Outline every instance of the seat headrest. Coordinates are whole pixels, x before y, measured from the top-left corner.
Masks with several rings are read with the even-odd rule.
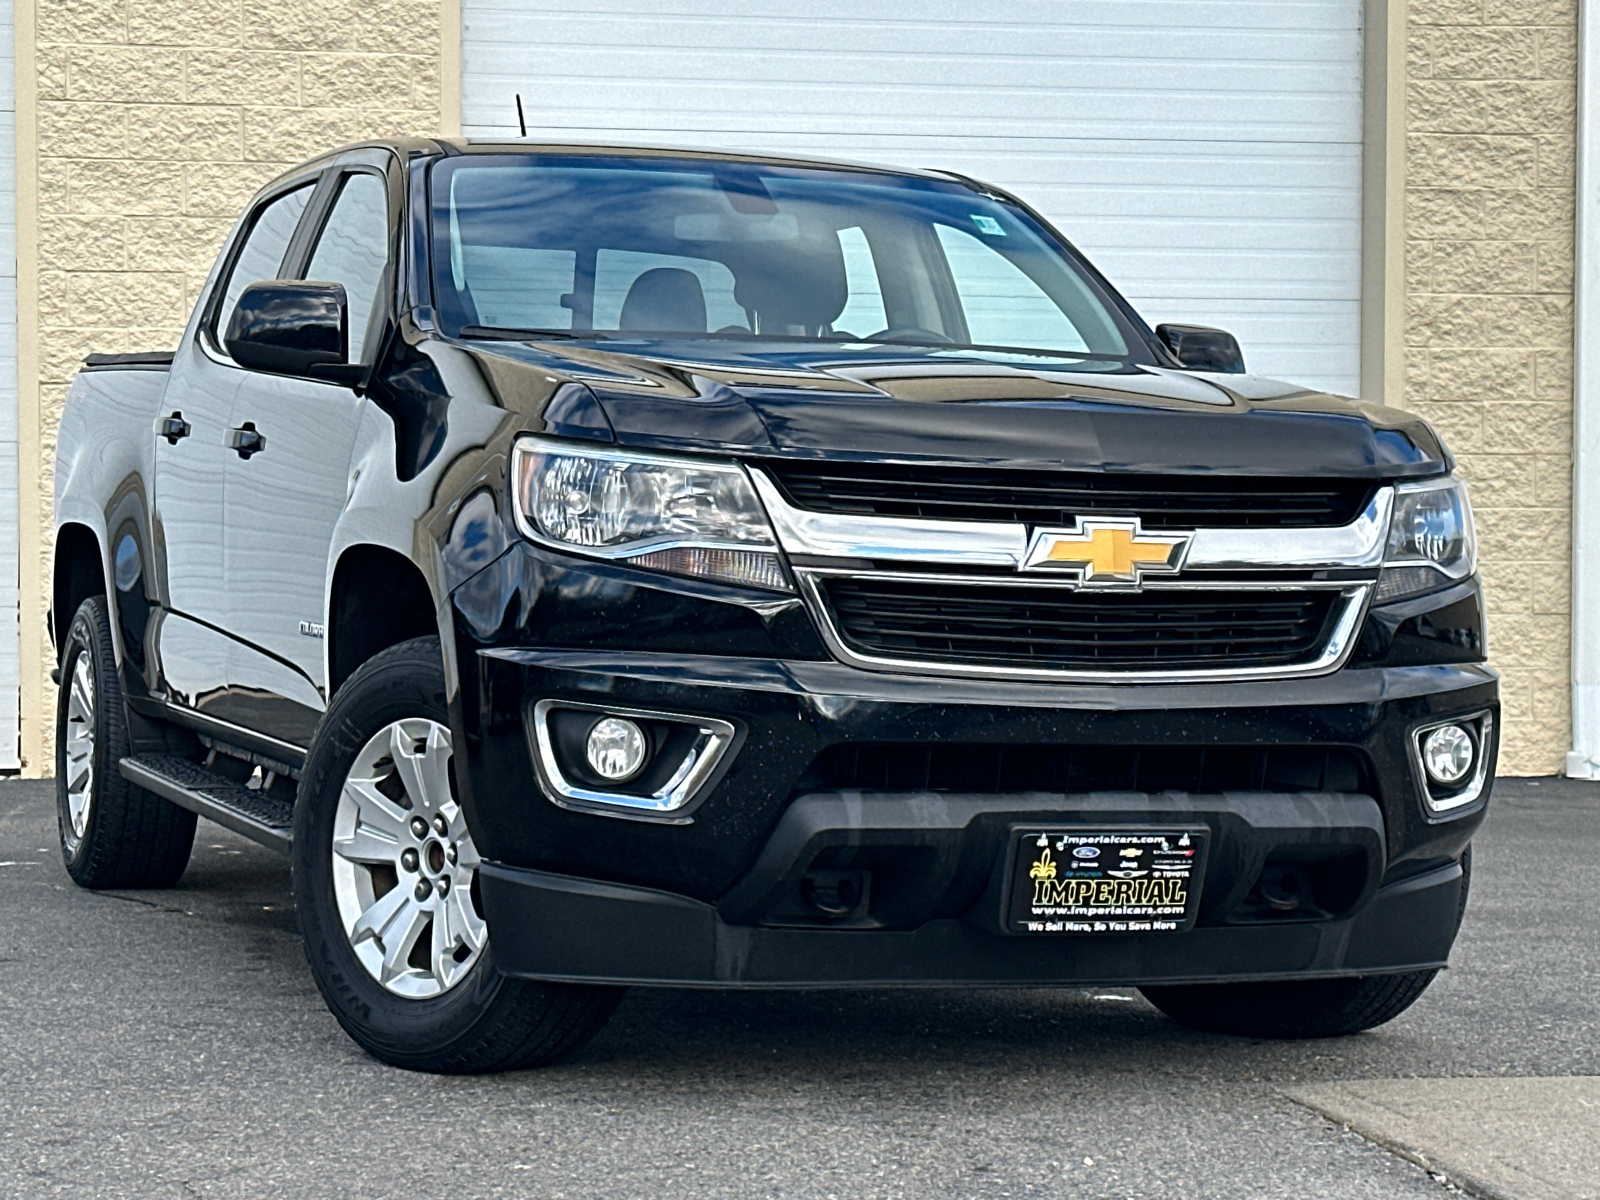
[[[631,285],[621,310],[618,329],[626,331],[705,333],[707,329],[707,312],[703,289],[699,279],[693,272],[679,268],[653,268],[640,274]]]
[[[770,331],[777,327],[820,327],[830,325],[844,309],[849,294],[842,252],[836,239],[809,237],[790,243],[767,243],[749,247],[736,270],[735,301],[743,307],[755,309],[760,315],[762,329]]]

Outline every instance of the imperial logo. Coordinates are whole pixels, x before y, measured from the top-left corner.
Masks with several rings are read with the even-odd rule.
[[[1153,906],[1181,909],[1187,902],[1187,880],[1165,877],[1156,879],[1068,880],[1034,879],[1033,908],[1092,905],[1096,906],[1119,905]]]
[[[1024,569],[1075,571],[1079,588],[1138,590],[1147,575],[1176,574],[1181,568],[1193,536],[1189,533],[1144,534],[1138,518],[1081,519],[1074,530],[1036,529],[1023,564]]]

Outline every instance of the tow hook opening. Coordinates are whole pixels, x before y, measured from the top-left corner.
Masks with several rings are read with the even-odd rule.
[[[1230,923],[1283,921],[1324,920],[1348,914],[1358,902],[1367,884],[1369,866],[1365,853],[1357,847],[1318,846],[1281,847],[1269,854],[1249,892],[1230,917]]]
[[[870,875],[863,871],[812,871],[803,876],[800,882],[800,894],[805,903],[820,916],[837,922],[865,910]]]

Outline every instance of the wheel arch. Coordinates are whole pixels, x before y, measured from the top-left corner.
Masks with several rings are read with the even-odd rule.
[[[328,694],[330,698],[362,663],[386,648],[414,638],[441,634],[438,606],[426,576],[410,558],[382,545],[359,543],[342,550],[332,573],[328,606],[327,646]]]
[[[105,553],[99,534],[88,525],[74,521],[61,524],[56,534],[52,581],[50,629],[58,662],[64,646],[66,632],[79,607],[91,596],[106,596],[108,606],[113,605],[108,586]],[[112,627],[114,642],[116,637],[116,620],[113,612]]]

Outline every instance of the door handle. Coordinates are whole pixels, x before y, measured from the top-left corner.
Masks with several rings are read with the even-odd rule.
[[[230,431],[228,445],[243,459],[248,459],[253,455],[265,450],[267,444],[265,436],[257,430],[252,422],[245,422],[243,426]]]
[[[174,411],[171,415],[161,420],[158,427],[158,435],[166,438],[170,445],[176,445],[179,440],[190,435],[192,431],[191,425],[184,420],[180,411]]]

